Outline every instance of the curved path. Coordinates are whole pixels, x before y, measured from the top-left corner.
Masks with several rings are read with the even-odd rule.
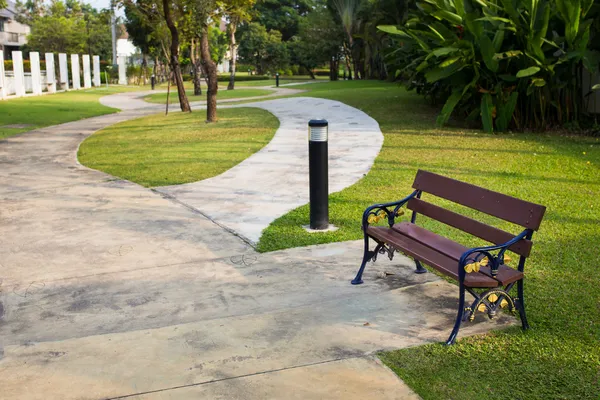
[[[154,91],[145,91],[122,93],[106,96],[100,99],[100,103],[106,106],[122,110],[141,110],[148,109],[165,110],[165,104],[150,103],[143,100],[143,98],[149,95],[168,92],[164,90],[156,90]],[[279,96],[288,96],[298,94],[304,92],[303,90],[281,88],[276,88],[268,86],[262,87],[242,87],[235,90],[256,89],[269,90],[273,92],[267,95],[219,100],[218,103],[221,104],[243,101],[249,101],[266,99]],[[206,105],[206,101],[189,102],[193,108],[198,108]],[[179,111],[179,104],[170,104],[169,108],[170,112],[175,112]]]
[[[36,130],[0,141],[0,398],[13,399],[102,399],[113,398],[152,399],[254,399],[273,398],[306,399],[416,399],[415,395],[371,355],[377,351],[443,340],[451,327],[456,303],[456,287],[438,279],[432,274],[414,275],[408,259],[400,257],[392,263],[383,259],[368,268],[364,285],[355,288],[349,284],[361,255],[361,242],[340,243],[262,254],[200,214],[140,186],[78,165],[76,158],[77,146],[90,134],[109,125],[157,111],[150,107]],[[512,323],[509,317],[493,322],[476,323],[462,330],[463,336]],[[137,94],[120,95],[129,105]],[[304,124],[308,116],[298,113],[296,118]]]
[[[242,107],[258,107],[273,113],[280,121],[280,127],[272,141],[264,148],[233,168],[218,176],[191,184],[157,188],[158,192],[168,195],[195,209],[253,243],[258,242],[262,231],[275,219],[309,201],[307,124],[310,119],[328,119],[330,124],[329,135],[329,171],[330,193],[339,191],[355,183],[369,171],[383,143],[383,136],[376,121],[363,112],[340,102],[325,99],[309,98],[290,98],[246,104]]]

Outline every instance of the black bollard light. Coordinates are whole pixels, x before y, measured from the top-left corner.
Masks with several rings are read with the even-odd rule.
[[[276,87],[279,87],[280,81],[280,75],[277,71],[276,76]]]
[[[154,90],[155,90],[155,87],[156,79],[154,74],[152,74],[151,79],[151,89]]]
[[[329,228],[328,209],[328,121],[324,120],[311,120],[309,123],[309,159],[310,203],[310,229],[315,230],[325,230]]]

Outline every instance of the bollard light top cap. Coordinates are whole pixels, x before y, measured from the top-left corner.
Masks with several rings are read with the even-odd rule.
[[[310,120],[308,124],[310,128],[311,127],[327,127],[328,125],[328,121],[324,119],[320,119],[318,120]]]

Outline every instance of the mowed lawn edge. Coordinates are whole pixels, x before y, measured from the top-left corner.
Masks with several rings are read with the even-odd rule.
[[[275,91],[266,89],[256,89],[252,88],[250,89],[226,90],[219,90],[217,94],[217,101],[222,100],[227,100],[232,99],[265,96],[272,95]],[[162,92],[149,95],[144,97],[144,101],[155,104],[165,104],[167,100],[167,93]],[[193,90],[186,89],[186,93],[190,102],[206,101],[206,93],[203,87],[203,94],[198,96],[193,96]],[[178,104],[179,102],[177,90],[172,90],[169,96],[169,104]]]
[[[143,87],[122,86],[110,86],[109,88],[103,87],[91,89],[28,97],[4,100],[0,101],[0,140],[11,136],[41,128],[84,119],[118,112],[121,110],[100,104],[99,99],[107,95],[130,91],[136,91],[144,89]],[[23,128],[6,128],[5,125],[28,125]]]
[[[330,222],[339,227],[339,231],[314,235],[307,234],[301,227],[308,221],[309,205],[300,207],[276,220],[263,233],[257,248],[262,252],[323,243],[361,239],[360,219],[365,207],[371,204],[397,200],[410,193],[416,171],[421,168],[547,206],[548,210],[539,232],[534,235],[535,246],[526,267],[525,298],[531,330],[524,333],[516,327],[482,336],[461,339],[453,347],[435,344],[381,354],[381,359],[425,399],[597,399],[600,392],[600,297],[597,245],[600,241],[600,138],[548,133],[512,133],[497,135],[485,134],[477,130],[435,127],[436,110],[420,97],[393,84],[364,81],[298,86],[310,92],[302,95],[337,100],[362,110],[378,121],[385,136],[384,145],[369,174],[355,185],[330,196]],[[520,230],[513,225],[429,196],[427,200],[515,233]],[[469,246],[482,244],[448,227],[420,216],[420,221],[425,227]],[[361,261],[358,253],[356,263],[348,268],[348,280],[353,277]]]
[[[189,113],[156,114],[116,124],[96,132],[81,144],[78,155],[79,161],[87,167],[105,172],[116,177],[134,182],[146,187],[168,186],[193,182],[216,176],[235,166],[262,148],[270,142],[279,126],[279,120],[269,112],[256,108],[219,109],[219,122],[211,124],[205,123],[206,111],[197,111]]]

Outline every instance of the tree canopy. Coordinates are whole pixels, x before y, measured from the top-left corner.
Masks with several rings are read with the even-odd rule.
[[[48,4],[38,0],[30,0],[25,3],[17,3],[18,20],[30,26],[31,31],[26,48],[32,51],[49,52],[84,53],[98,55],[103,59],[110,59],[112,52],[112,46],[110,26],[110,12],[106,10],[99,11],[89,5],[76,0],[69,0],[65,2],[61,0],[55,0]]]

